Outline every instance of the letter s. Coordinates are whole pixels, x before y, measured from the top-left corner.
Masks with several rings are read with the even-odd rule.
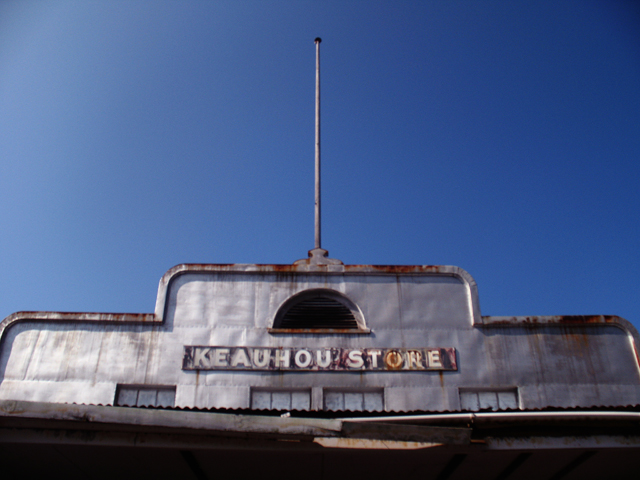
[[[364,364],[364,360],[362,358],[362,352],[358,350],[353,350],[349,352],[348,357],[347,365],[351,368],[362,368]]]

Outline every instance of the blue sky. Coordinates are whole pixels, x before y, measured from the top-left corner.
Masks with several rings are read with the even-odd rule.
[[[18,310],[152,312],[159,279],[166,270],[179,263],[293,263],[313,247],[313,199],[315,36],[322,36],[323,247],[347,264],[457,265],[468,271],[478,283],[483,315],[617,314],[640,326],[640,216],[640,6],[637,2],[594,1],[303,1],[185,2],[155,1],[7,1],[0,3],[0,319]]]

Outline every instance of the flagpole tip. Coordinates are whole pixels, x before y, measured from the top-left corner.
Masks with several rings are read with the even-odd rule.
[[[320,37],[316,37],[314,41],[316,44],[321,42],[322,41]]]

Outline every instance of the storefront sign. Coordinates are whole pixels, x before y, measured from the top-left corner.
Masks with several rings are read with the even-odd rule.
[[[418,348],[414,349],[394,348],[367,348],[363,349],[345,348],[293,348],[209,346],[184,346],[183,370],[247,370],[270,371],[400,371],[457,370],[456,354],[455,348]]]

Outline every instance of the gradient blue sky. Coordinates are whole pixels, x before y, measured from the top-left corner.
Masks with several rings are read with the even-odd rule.
[[[293,263],[313,247],[313,195],[315,36],[322,38],[323,247],[347,264],[436,264],[461,266],[477,280],[483,315],[617,314],[640,326],[640,192],[640,3],[617,1],[221,1],[18,1],[0,2],[0,319],[18,310],[153,312],[158,280],[166,270],[179,263]]]

